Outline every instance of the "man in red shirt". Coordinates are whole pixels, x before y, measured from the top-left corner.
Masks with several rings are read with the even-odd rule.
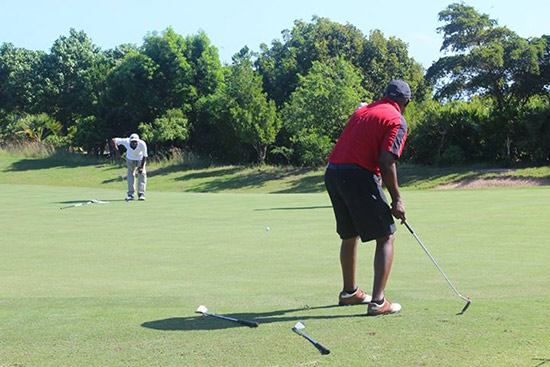
[[[337,224],[337,231],[342,240],[340,254],[340,259],[343,277],[343,290],[339,295],[339,305],[348,305],[368,303],[367,314],[373,316],[400,312],[401,305],[391,302],[383,296],[393,260],[395,224],[392,215],[398,219],[405,220],[405,209],[400,193],[397,178],[396,161],[401,155],[407,135],[407,123],[402,116],[411,98],[411,92],[408,84],[398,79],[389,83],[383,99],[359,108],[350,118],[343,132],[328,159],[329,163],[325,175],[325,184],[333,206]],[[356,283],[357,246],[359,238],[364,242],[376,240],[376,249],[374,261],[374,276],[372,297],[360,290]],[[386,199],[381,184],[381,177],[392,198],[391,208]]]

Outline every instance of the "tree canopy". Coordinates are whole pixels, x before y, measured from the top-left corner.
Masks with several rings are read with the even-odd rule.
[[[427,71],[411,56],[406,42],[375,29],[365,34],[353,24],[341,24],[316,15],[311,21],[296,20],[291,28],[282,31],[280,39],[261,44],[257,53],[244,46],[228,64],[222,65],[217,50],[203,30],[191,35],[180,35],[172,28],[146,34],[141,45],[124,44],[103,51],[82,31],[72,30],[56,39],[48,52],[27,50],[8,43],[0,44],[0,143],[35,141],[98,155],[105,154],[108,138],[138,132],[150,142],[152,156],[184,150],[225,162],[237,163],[262,162],[319,165],[323,163],[354,109],[362,102],[368,103],[381,97],[388,82],[397,78],[409,82],[414,100],[406,113],[411,135],[403,158],[419,163],[442,164],[478,161],[549,162],[550,120],[550,35],[525,39],[490,17],[463,3],[452,3],[440,12],[443,57],[434,62]]]

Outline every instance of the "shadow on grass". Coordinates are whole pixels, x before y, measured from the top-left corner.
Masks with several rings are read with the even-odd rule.
[[[66,201],[52,202],[55,204],[75,204],[79,203],[86,202],[93,199],[85,199],[83,200],[72,200]],[[124,199],[101,199],[97,199],[101,201],[118,202],[127,201]]]
[[[437,186],[438,182],[443,181],[446,183],[478,178],[487,172],[486,170],[478,169],[474,169],[467,167],[449,167],[447,168],[410,165],[405,164],[398,167],[398,174],[400,186],[405,187],[413,187],[423,183],[435,183],[430,186]]]
[[[179,331],[202,330],[215,330],[239,327],[246,327],[246,326],[233,322],[209,316],[194,316],[192,317],[177,317],[159,320],[144,322],[141,326],[147,328],[164,331]],[[224,316],[258,322],[260,325],[269,323],[323,319],[348,318],[365,316],[365,313],[352,315],[306,315],[302,314],[294,316],[288,314],[299,312],[308,312],[312,310],[336,308],[341,307],[337,305],[331,305],[327,306],[308,307],[293,309],[278,310],[264,313],[242,313],[224,314]]]
[[[291,187],[274,193],[305,193],[318,192],[324,190],[324,184],[320,181],[320,176],[316,176],[298,177],[310,171],[309,170],[300,168],[268,170],[257,169],[247,170],[240,167],[233,167],[231,168],[213,171],[198,172],[188,173],[176,178],[176,181],[190,181],[196,179],[215,178],[185,190],[191,192],[217,192],[227,190],[235,190],[259,188],[268,185],[270,181],[284,180],[292,177],[297,176],[296,180],[291,181]]]
[[[114,178],[107,179],[102,181],[102,184],[106,184],[116,182],[122,182],[127,180],[127,176],[125,175],[123,176],[118,176]]]
[[[240,171],[240,168],[234,167],[235,168],[215,169],[209,170],[189,173],[174,179],[176,181],[184,181],[193,179],[197,179],[217,177],[234,174]],[[156,169],[152,169],[147,171],[147,177],[149,178],[157,176],[161,176],[184,171],[186,168],[180,165],[174,165],[170,166]],[[126,172],[125,174],[112,178],[101,181],[105,184],[116,182],[121,182],[127,180]],[[187,190],[190,191],[197,191],[204,192],[199,190]]]
[[[8,169],[5,169],[6,172],[13,172],[48,169],[58,167],[73,168],[83,166],[89,166],[98,164],[96,163],[88,163],[82,162],[64,161],[46,158],[48,159],[23,159],[13,163]]]
[[[296,179],[291,181],[289,188],[277,191],[274,193],[316,193],[325,191],[324,178],[324,173],[319,173],[319,174],[303,177]]]
[[[223,173],[217,174],[215,179],[209,181],[190,188],[186,191],[197,192],[215,192],[227,190],[231,190],[257,188],[264,186],[267,181],[283,178],[285,173],[279,172],[251,172],[249,173],[243,173],[239,175],[226,177],[219,177],[224,175]],[[194,179],[206,178],[210,178],[213,176],[207,172],[198,172],[184,175],[175,179],[178,181],[186,181]],[[226,170],[228,174],[234,174],[241,170],[237,168],[236,168]]]
[[[547,364],[550,365],[550,359],[540,358],[533,358],[534,361],[539,361],[541,362],[534,367],[539,367]]]
[[[217,177],[229,175],[234,174],[241,171],[243,169],[240,167],[231,167],[229,168],[220,168],[209,170],[188,173],[174,179],[177,181],[186,181],[194,179],[199,179]]]
[[[332,208],[332,206],[311,206],[309,207],[284,207],[274,208],[258,209],[254,209],[254,211],[275,211],[282,210],[280,211],[293,210],[306,210],[319,209],[323,209]]]
[[[10,167],[4,170],[6,172],[14,172],[38,170],[54,168],[58,167],[71,168],[86,166],[101,166],[108,161],[104,161],[84,156],[73,155],[61,153],[57,153],[53,155],[45,158],[24,158],[12,163]]]

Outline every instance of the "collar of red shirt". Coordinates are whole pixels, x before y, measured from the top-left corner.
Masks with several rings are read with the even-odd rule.
[[[401,112],[401,110],[399,104],[393,100],[387,97],[385,97],[380,100],[381,103],[388,103],[392,105],[400,114]]]

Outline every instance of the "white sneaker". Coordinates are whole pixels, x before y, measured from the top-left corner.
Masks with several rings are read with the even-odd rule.
[[[383,304],[379,305],[374,302],[369,302],[367,310],[367,315],[372,316],[384,315],[388,314],[392,314],[400,312],[402,308],[400,304],[391,302],[387,299],[385,299]]]
[[[134,196],[132,195],[126,195],[128,196],[124,199],[127,201],[129,201],[134,200]]]
[[[138,196],[138,200],[141,201],[145,201],[146,199],[145,195],[143,194],[142,194]]]
[[[340,292],[339,297],[339,305],[342,306],[364,304],[371,302],[372,298],[371,296],[365,293],[359,288],[354,293],[350,294],[344,291]]]

